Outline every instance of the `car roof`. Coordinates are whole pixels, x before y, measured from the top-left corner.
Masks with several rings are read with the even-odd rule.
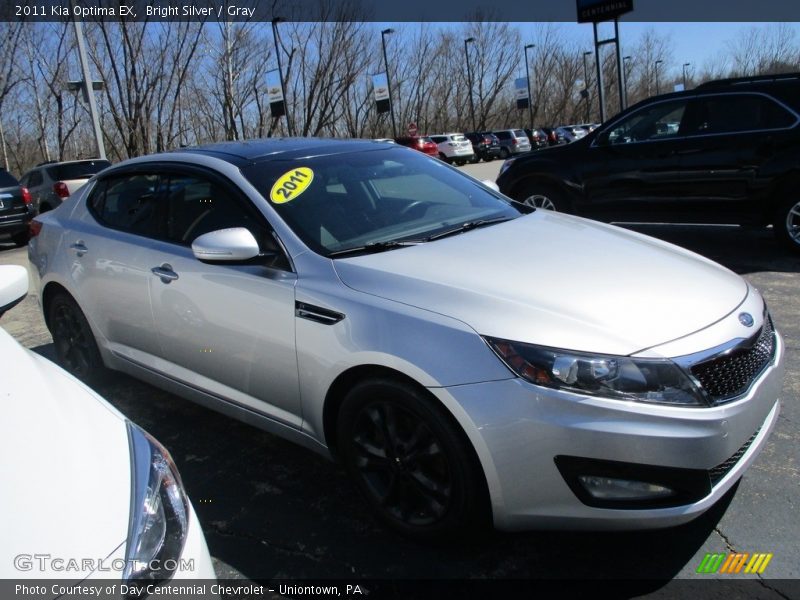
[[[173,152],[202,154],[215,157],[238,166],[242,166],[267,159],[286,160],[315,156],[339,154],[388,148],[387,143],[370,140],[355,140],[315,138],[266,138],[253,140],[221,142],[177,149]]]

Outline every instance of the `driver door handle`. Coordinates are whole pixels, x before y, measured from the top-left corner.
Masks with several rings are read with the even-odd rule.
[[[167,284],[179,278],[178,274],[173,271],[171,265],[165,263],[158,267],[153,267],[151,270],[152,273],[160,278],[162,282]]]
[[[69,246],[70,249],[75,251],[78,257],[82,257],[89,250],[82,240],[79,240]]]

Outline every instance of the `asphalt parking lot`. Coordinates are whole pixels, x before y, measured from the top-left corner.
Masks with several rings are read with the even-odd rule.
[[[770,552],[775,554],[761,582],[759,598],[790,598],[795,590],[786,580],[800,578],[800,521],[798,515],[800,437],[800,258],[780,249],[769,230],[732,227],[635,225],[636,230],[684,246],[717,261],[750,280],[764,295],[787,347],[786,374],[781,415],[767,447],[735,489],[704,516],[684,526],[661,531],[626,533],[535,532],[493,535],[479,542],[455,547],[430,547],[413,544],[382,529],[371,517],[342,470],[314,453],[120,374],[97,390],[120,410],[157,437],[172,452],[203,527],[218,577],[259,579],[474,578],[504,579],[575,578],[630,578],[642,580],[638,594],[662,596],[675,588],[674,578],[701,578],[695,572],[706,552]],[[24,302],[7,313],[0,323],[25,346],[52,359],[52,344],[32,290]],[[27,264],[27,251],[0,241],[0,264]],[[500,163],[496,161],[463,168],[479,179],[495,179]],[[625,265],[604,265],[610,276]]]

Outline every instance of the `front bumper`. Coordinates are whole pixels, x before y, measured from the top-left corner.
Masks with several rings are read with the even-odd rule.
[[[599,399],[538,387],[517,378],[470,385],[431,389],[459,420],[475,448],[486,476],[496,528],[506,530],[541,528],[608,529],[660,528],[688,522],[709,508],[731,488],[763,448],[777,420],[784,368],[784,346],[779,334],[773,360],[743,398],[716,407],[689,408]],[[558,455],[651,466],[708,471],[714,484],[709,494],[691,503],[663,508],[597,508],[580,501],[555,464]]]

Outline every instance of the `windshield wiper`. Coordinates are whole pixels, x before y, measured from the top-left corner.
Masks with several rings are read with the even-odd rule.
[[[457,234],[488,225],[494,224],[511,220],[513,217],[497,217],[499,218],[487,219],[483,219],[465,222],[453,228],[445,230],[427,237],[424,241],[430,241]]]
[[[363,245],[332,252],[327,255],[330,258],[338,257],[361,254],[367,254],[381,252],[398,248],[417,245],[428,240],[387,240],[383,241],[373,242]]]

